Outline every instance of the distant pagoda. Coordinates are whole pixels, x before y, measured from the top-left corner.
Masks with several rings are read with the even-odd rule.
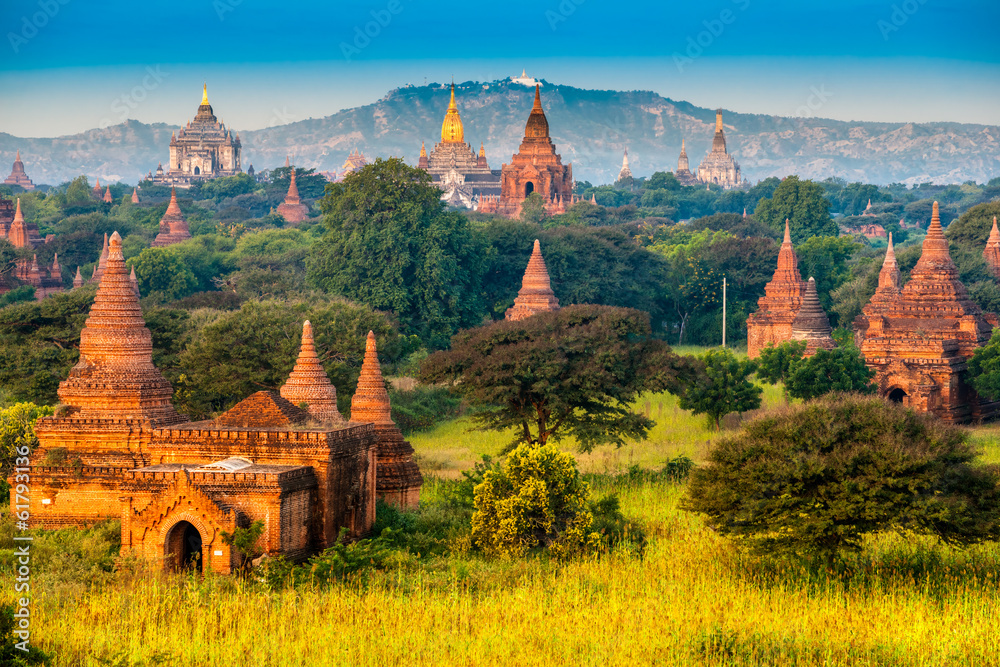
[[[478,155],[464,137],[464,128],[455,98],[455,86],[452,82],[449,104],[442,122],[441,139],[428,155],[422,143],[418,165],[430,174],[434,183],[442,190],[442,199],[452,206],[471,208],[474,199],[484,196],[498,195],[500,191],[500,170],[490,170],[485,154],[485,149],[482,143]]]
[[[678,160],[677,168],[674,174],[680,184],[690,186],[698,183],[698,178],[690,171],[689,164],[689,159],[686,152],[685,141],[682,139],[681,151]]]
[[[697,178],[704,183],[719,185],[726,189],[736,188],[743,185],[740,168],[733,156],[728,154],[722,118],[722,110],[718,109],[716,116],[716,128],[711,151],[703,160],[698,168]]]
[[[192,238],[188,226],[177,201],[176,189],[172,187],[170,201],[167,209],[159,224],[159,232],[152,243],[152,247],[161,247],[171,245]]]
[[[1000,230],[998,230],[997,217],[994,215],[992,227],[984,252],[984,258],[993,275],[1000,278]]]
[[[559,303],[551,287],[550,279],[547,270],[540,248],[540,241],[535,239],[533,249],[522,282],[522,286],[518,293],[513,306],[506,311],[505,318],[512,321],[519,321],[527,318],[537,313],[559,310]]]
[[[5,180],[5,185],[18,186],[26,190],[32,190],[36,187],[27,175],[25,171],[24,165],[20,157],[19,150],[17,150],[15,160],[12,167],[12,172]]]
[[[242,172],[240,158],[241,144],[238,133],[235,134],[222,123],[218,121],[208,100],[206,84],[203,90],[203,97],[194,119],[176,133],[171,135],[169,167],[165,172],[160,165],[152,179],[154,183],[185,188],[196,182],[200,182],[223,176],[231,176]]]

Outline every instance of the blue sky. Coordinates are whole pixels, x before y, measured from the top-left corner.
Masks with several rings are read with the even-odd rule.
[[[798,2],[751,0],[613,3],[600,0],[511,1],[499,3],[417,1],[264,3],[260,0],[210,0],[146,3],[69,0],[4,0],[0,15],[4,38],[0,48],[0,83],[4,91],[0,114],[0,131],[22,136],[50,136],[71,133],[130,118],[179,124],[189,119],[199,100],[202,81],[208,81],[211,101],[228,125],[245,130],[333,113],[342,108],[373,102],[394,86],[427,81],[492,80],[527,70],[532,76],[587,88],[646,89],[703,106],[781,115],[808,114],[848,120],[1000,122],[1000,3],[968,0]],[[823,91],[822,102],[808,106]]]

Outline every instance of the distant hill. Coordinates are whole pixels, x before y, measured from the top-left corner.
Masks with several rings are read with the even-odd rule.
[[[728,145],[749,180],[794,174],[818,180],[833,176],[873,183],[984,182],[1000,174],[1000,126],[953,123],[897,123],[847,122],[814,118],[794,118],[723,111]],[[632,171],[637,177],[675,168],[682,137],[694,168],[710,148],[716,111],[665,98],[648,91],[589,90],[543,82],[542,96],[553,139],[564,161],[572,161],[575,178],[596,184],[613,182],[619,170],[624,147],[628,147]],[[351,149],[358,148],[367,156],[400,156],[415,164],[422,139],[430,150],[440,136],[440,126],[448,101],[447,87],[441,83],[395,89],[376,102],[323,117],[255,131],[241,131],[244,170],[252,163],[258,170],[281,165],[288,153],[297,165],[338,171]],[[180,126],[131,122],[59,138],[18,138],[0,132],[0,169],[7,169],[19,147],[28,173],[36,183],[59,183],[83,173],[110,181],[133,181],[167,160],[170,132]],[[519,143],[532,101],[531,88],[507,79],[488,83],[466,82],[455,87],[467,139],[477,149],[482,141],[492,168],[510,160]]]

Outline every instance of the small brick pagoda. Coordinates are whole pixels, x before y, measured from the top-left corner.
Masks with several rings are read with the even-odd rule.
[[[12,172],[4,181],[5,185],[18,186],[26,190],[33,190],[35,186],[25,171],[24,165],[20,157],[19,150],[17,150],[15,160],[12,167]]]
[[[35,287],[35,300],[41,300],[50,295],[63,292],[63,286],[61,270],[58,260],[58,254],[56,253],[51,267],[47,270],[39,266],[36,254],[31,260],[23,259],[16,260],[15,269],[15,275],[23,284]]]
[[[1000,230],[998,230],[997,217],[994,215],[992,228],[984,251],[984,258],[991,271],[996,277],[1000,278]]]
[[[192,238],[188,226],[177,201],[176,188],[172,188],[170,201],[164,215],[159,222],[159,232],[152,243],[151,247],[163,247],[184,241]]]
[[[806,288],[799,311],[792,323],[791,332],[791,340],[807,342],[803,357],[810,357],[820,349],[833,349],[836,345],[831,336],[832,330],[829,320],[820,303],[814,278],[810,277],[806,284]]]
[[[899,290],[899,274],[892,247],[888,248],[876,293],[856,322],[856,339],[869,367],[875,370],[879,394],[917,410],[933,413],[946,422],[962,423],[994,416],[1000,405],[980,398],[964,379],[968,358],[990,338],[995,316],[984,314],[969,297],[958,277],[958,271],[950,256],[948,244],[941,227],[938,203],[935,202],[921,257],[912,271],[906,285]]]
[[[257,545],[267,554],[299,560],[336,542],[342,527],[355,537],[366,533],[374,522],[376,490],[382,475],[388,488],[409,507],[418,502],[421,480],[410,449],[388,417],[388,399],[378,366],[373,333],[369,335],[353,421],[346,425],[335,411],[335,393],[318,363],[309,325],[304,326],[302,352],[282,392],[306,407],[302,409],[275,391],[259,391],[216,418],[190,423],[171,406],[172,387],[153,364],[151,335],[144,323],[135,289],[126,270],[118,233],[110,237],[106,267],[80,341],[80,360],[59,388],[60,405],[54,416],[40,419],[35,428],[40,444],[28,460],[33,487],[29,506],[34,526],[43,528],[82,527],[104,519],[121,519],[122,547],[175,569],[186,565],[225,573],[240,565],[242,558],[223,541],[222,534],[262,520],[265,530]],[[365,399],[379,407],[365,412]]]
[[[760,351],[769,345],[778,345],[792,338],[792,325],[801,307],[807,284],[801,278],[791,240],[788,220],[786,220],[784,238],[779,251],[776,270],[771,280],[765,287],[765,295],[758,300],[758,310],[750,315],[747,320],[748,340],[748,357],[753,358],[760,356]]]
[[[6,238],[12,245],[18,248],[36,247],[44,243],[36,224],[26,222],[21,210],[20,197],[16,202],[16,208],[13,219],[9,227],[6,231]]]
[[[690,169],[688,156],[686,152],[685,140],[682,138],[682,145],[678,160],[677,168],[673,175],[681,185],[694,185],[699,182],[697,177]]]
[[[499,200],[485,199],[480,201],[479,212],[496,213],[509,217],[519,217],[522,204],[526,197],[537,191],[542,197],[546,211],[550,214],[560,213],[573,203],[573,181],[571,164],[563,165],[549,134],[549,125],[540,101],[540,86],[536,84],[534,103],[525,127],[524,137],[517,153],[513,155],[511,163],[502,165]]]
[[[415,508],[419,502],[419,494],[423,479],[413,457],[414,449],[404,437],[392,419],[389,398],[381,372],[377,355],[376,340],[373,332],[368,332],[365,355],[356,391],[352,399],[351,412],[351,423],[373,423],[378,439],[377,458],[378,462],[377,495],[388,502],[404,508]]]
[[[533,249],[522,282],[522,286],[518,293],[513,306],[506,311],[505,319],[513,321],[523,320],[537,313],[558,310],[559,304],[551,287],[550,279],[541,253],[539,240],[535,239]]]
[[[294,167],[290,167],[290,183],[288,191],[284,200],[277,208],[277,213],[283,217],[289,225],[296,225],[307,218],[309,210],[308,206],[301,203],[296,181],[296,171]]]

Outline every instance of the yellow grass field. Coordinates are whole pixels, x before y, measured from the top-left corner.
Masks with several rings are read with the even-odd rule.
[[[650,542],[642,559],[619,553],[563,565],[537,558],[521,562],[489,561],[461,551],[432,559],[412,554],[387,569],[324,588],[269,589],[253,581],[225,577],[165,576],[130,566],[99,575],[81,568],[85,559],[56,551],[42,554],[45,568],[37,574],[32,626],[36,644],[55,654],[54,665],[277,665],[1000,665],[1000,546],[995,543],[960,552],[914,536],[876,536],[838,572],[763,564],[743,555],[677,506],[685,486],[639,479],[597,477],[593,493],[618,492],[624,513],[643,524]],[[633,465],[654,468],[680,453],[701,461],[717,434],[700,419],[678,410],[672,397],[652,395],[639,399],[639,410],[648,402],[657,425],[647,442],[580,456],[581,467],[595,473],[616,472]],[[454,477],[484,454],[496,454],[508,438],[466,430],[466,418],[411,438],[427,477],[424,496],[432,500],[439,492],[437,477]],[[1000,426],[973,429],[986,461],[1000,461]],[[784,403],[780,390],[768,388],[767,405]],[[9,528],[2,529],[0,547],[8,546]]]

